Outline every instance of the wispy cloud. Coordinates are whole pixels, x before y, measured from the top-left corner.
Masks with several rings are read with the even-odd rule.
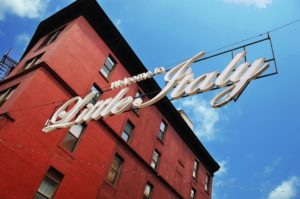
[[[230,187],[228,188],[239,187],[236,185],[235,184],[236,179],[232,177],[233,178],[223,178],[222,180],[218,180],[216,177],[216,180],[214,182],[214,186],[217,187]]]
[[[262,173],[267,174],[273,173],[272,172],[280,163],[282,159],[280,156],[279,158],[275,159],[272,163],[268,165],[264,168],[264,172]]]
[[[4,36],[6,34],[2,31],[0,31],[0,36]]]
[[[116,19],[114,23],[117,28],[120,29],[120,28],[122,21],[122,20],[118,18],[119,19]]]
[[[300,185],[300,181],[299,177],[295,176],[293,176],[288,179],[289,180],[284,181],[272,191],[269,193],[268,198],[269,199],[292,199],[296,197],[297,193],[297,187],[298,189]]]
[[[219,177],[226,175],[228,170],[228,160],[224,160],[217,163],[220,165],[220,169],[214,174]]]
[[[219,131],[216,126],[217,123],[220,119],[220,111],[216,109],[214,109],[210,106],[209,102],[200,97],[196,97],[194,96],[189,98],[181,100],[178,105],[182,107],[189,116],[193,123],[196,135],[201,139],[212,140],[217,138],[217,134]]]
[[[224,191],[224,185],[232,185],[232,183],[236,180],[233,178],[229,178],[227,177],[228,171],[228,159],[220,161],[218,161],[219,166],[220,164],[220,169],[215,173],[215,177],[213,185],[213,189],[212,198],[215,199],[219,198],[226,199],[228,198],[228,194],[225,192]]]
[[[25,33],[20,33],[22,34],[17,35],[16,39],[15,39],[17,44],[23,49],[21,50],[24,50],[28,44],[30,40],[30,36],[29,35]]]
[[[48,5],[49,0],[25,0],[27,1],[21,0],[0,0],[1,4],[0,9],[0,20],[1,20],[5,19],[5,15],[8,14],[12,14],[16,15],[20,17],[34,18],[38,18],[46,9]]]
[[[55,12],[57,12],[61,10],[60,6],[58,6],[55,8]]]
[[[220,170],[216,173],[213,185],[213,194],[212,198],[220,198],[225,199],[229,198],[228,192],[227,194],[226,192],[227,188],[231,188],[236,187],[234,184],[235,180],[236,182],[235,178],[229,178],[225,177],[227,173],[228,169],[227,165],[226,167],[228,160],[219,162],[220,166],[221,166]],[[223,167],[223,171],[222,169]]]
[[[241,4],[247,6],[255,6],[259,8],[266,8],[267,6],[272,4],[272,0],[224,0],[225,2],[237,4]]]

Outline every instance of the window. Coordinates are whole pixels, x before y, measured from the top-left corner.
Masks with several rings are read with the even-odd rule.
[[[131,136],[132,132],[134,128],[134,125],[129,121],[127,121],[123,132],[122,133],[121,137],[127,142],[128,142]]]
[[[75,125],[73,126],[72,126],[64,139],[62,144],[64,148],[65,148],[71,152],[73,152],[75,149],[78,143],[82,133],[85,127],[84,125]]]
[[[152,195],[153,187],[153,185],[148,182],[147,183],[145,187],[144,192],[143,199],[150,199]]]
[[[98,100],[101,96],[103,92],[102,91],[99,87],[94,84],[91,88],[91,91],[94,91],[96,94],[90,102],[90,103],[95,104],[99,101]]]
[[[198,171],[199,167],[199,163],[196,159],[194,162],[193,170],[193,174],[192,175],[194,179],[197,179]]]
[[[37,63],[43,55],[45,53],[42,53],[38,55],[31,59],[26,62],[23,68],[20,72],[28,69],[36,65]]]
[[[156,150],[154,150],[151,163],[150,166],[154,169],[156,169],[158,165],[160,157],[160,153]]]
[[[159,140],[163,141],[164,137],[165,137],[165,133],[167,128],[167,125],[163,120],[160,125],[160,129],[158,135]]]
[[[39,48],[41,48],[55,41],[59,35],[63,30],[65,27],[61,27],[63,28],[60,28],[57,30],[53,32],[48,35],[40,46]]]
[[[139,91],[137,91],[135,97],[135,99],[139,98],[143,100],[143,97],[141,92]],[[139,112],[139,109],[138,108],[134,108],[133,110],[138,116]]]
[[[116,61],[110,56],[108,56],[104,64],[100,70],[101,74],[104,75],[105,78],[108,79],[111,73],[116,65]]]
[[[112,162],[107,178],[108,182],[109,182],[114,185],[116,185],[118,178],[120,174],[121,168],[123,164],[124,161],[119,155],[115,155],[115,156]]]
[[[210,177],[207,173],[206,178],[205,187],[205,191],[208,192],[209,192],[210,182]]]
[[[54,198],[54,195],[58,188],[64,176],[58,171],[55,168],[51,167],[48,170],[46,175],[40,185],[36,193],[34,198],[37,199],[49,199]]]
[[[192,187],[190,194],[190,199],[195,199],[196,197],[196,190],[193,188]]]
[[[0,107],[7,101],[12,94],[16,88],[16,86],[12,86],[14,87],[11,87],[5,90],[0,92]]]

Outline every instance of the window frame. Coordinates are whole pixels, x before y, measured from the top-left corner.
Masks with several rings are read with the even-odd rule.
[[[144,187],[143,195],[143,199],[151,199],[153,194],[153,191],[154,187],[152,183],[151,185],[151,183],[147,181],[146,185]],[[150,190],[149,197],[146,196],[145,193],[147,186],[151,187],[150,188]]]
[[[211,176],[209,174],[206,174],[204,188],[205,192],[208,193],[210,192]]]
[[[143,100],[144,99],[143,94],[139,89],[136,91],[136,93],[134,99],[141,98]],[[140,113],[140,109],[138,108],[133,107],[132,111],[133,111],[138,117]]]
[[[132,137],[135,127],[135,125],[129,120],[127,120],[124,126],[123,130],[121,134],[121,138],[126,142],[129,143]],[[126,126],[127,124],[131,125],[132,129],[131,127],[131,131],[129,135],[126,131]],[[125,134],[129,137],[128,138],[126,141],[123,137],[123,134]]]
[[[156,149],[154,149],[152,155],[151,161],[150,164],[151,168],[153,168],[155,170],[157,170],[160,162],[161,157],[161,153]],[[156,152],[158,159],[157,157],[157,161],[154,160],[155,154]],[[152,165],[152,163],[154,163],[154,168]]]
[[[112,74],[112,73],[116,67],[117,63],[116,59],[110,54],[106,57],[106,58],[103,64],[99,70],[99,73],[107,80],[109,80]],[[113,69],[109,69],[109,68],[110,67],[106,66],[106,62],[110,59],[113,64],[114,64],[112,68]],[[107,76],[106,75],[103,71],[102,73],[102,69],[103,67],[107,69],[109,72]]]
[[[106,181],[113,186],[116,187],[119,181],[122,169],[124,165],[125,160],[117,153],[116,153],[113,158],[110,165],[105,181]],[[121,162],[119,166],[117,171],[114,170],[114,168],[112,168],[113,163],[116,158],[120,158],[119,159]],[[109,175],[111,170],[112,170],[117,173],[116,177],[115,177],[113,182],[111,182],[108,178]]]
[[[167,122],[163,119],[162,119],[160,124],[159,127],[159,131],[157,137],[162,143],[165,141],[166,134],[168,126]],[[163,123],[165,127],[163,132],[162,130],[161,132],[161,127],[162,123]],[[160,136],[161,135],[163,136]]]
[[[0,91],[0,108],[4,105],[2,104],[6,104],[5,103],[12,95],[15,91],[18,85],[13,85],[15,86],[12,86],[3,90],[4,91]],[[3,98],[2,96],[3,94]]]
[[[87,126],[84,122],[83,124],[79,124],[77,125],[71,126],[66,134],[63,139],[61,143],[62,148],[72,154],[75,153],[75,152],[78,147],[80,141],[87,127]],[[65,140],[68,135],[73,136],[71,137],[76,139],[76,143],[75,144],[72,148],[72,150],[69,150],[64,144]],[[82,126],[82,129],[78,138],[70,131],[72,127],[74,127],[75,126]]]
[[[35,193],[34,199],[37,196],[35,195],[39,195],[45,198],[49,199],[53,199],[55,196],[64,177],[64,174],[59,171],[55,168],[51,166],[50,166],[47,171],[47,172],[44,176],[38,187],[36,192]],[[54,191],[52,192],[52,196],[50,198],[43,193],[42,194],[39,190],[42,184],[45,180],[46,178],[50,179],[52,182],[56,183]],[[52,170],[61,175],[61,176],[57,177],[62,179],[56,179],[52,176],[51,175],[50,171]]]
[[[44,47],[49,45],[57,40],[57,39],[61,34],[66,27],[68,25],[64,25],[64,26],[58,28],[51,32],[46,35],[43,41],[38,48],[38,50]]]
[[[46,52],[43,52],[26,61],[22,68],[19,72],[22,72],[27,70],[35,66],[36,64],[37,66],[37,63],[42,57],[45,53]]]
[[[93,89],[92,90],[93,86],[99,93],[99,96],[95,95],[93,99],[90,99],[92,100],[88,103],[92,103],[94,105],[97,103],[103,94],[103,90],[101,89],[100,88],[95,82],[90,89],[90,93]]]
[[[196,189],[192,187],[190,193],[190,197],[188,198],[193,199],[197,198],[196,197],[196,193],[197,193]]]
[[[194,161],[193,168],[193,174],[192,172],[193,179],[197,181],[199,170],[199,162],[196,158]],[[195,169],[195,163],[197,165]]]

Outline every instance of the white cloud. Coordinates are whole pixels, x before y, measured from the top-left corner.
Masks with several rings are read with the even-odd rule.
[[[281,161],[282,158],[278,158],[270,164],[265,167],[264,170],[264,174],[269,174],[278,166]]]
[[[288,179],[289,180],[284,181],[272,191],[269,193],[268,198],[269,199],[290,199],[295,198],[295,197],[297,194],[297,189],[300,185],[300,181],[299,177],[295,176],[293,176]]]
[[[183,99],[180,103],[180,104],[187,114],[188,113],[193,123],[196,135],[200,138],[202,138],[208,140],[212,140],[216,138],[216,133],[217,135],[218,130],[216,126],[217,123],[220,119],[220,114],[219,110],[215,109],[213,109],[207,101],[200,97],[195,97],[195,96],[187,99]]]
[[[270,4],[272,4],[272,0],[224,0],[224,1],[229,3],[240,4],[248,6],[255,6],[259,8],[265,8]]]
[[[14,14],[20,17],[36,18],[38,17],[46,10],[49,0],[4,0],[0,0],[0,20],[1,20],[5,19],[5,15],[8,14]]]

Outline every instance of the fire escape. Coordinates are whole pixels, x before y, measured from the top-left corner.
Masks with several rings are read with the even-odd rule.
[[[14,59],[13,59],[11,55],[12,53],[11,48],[9,51],[4,54],[0,61],[0,81],[4,80],[16,66],[19,63]]]

